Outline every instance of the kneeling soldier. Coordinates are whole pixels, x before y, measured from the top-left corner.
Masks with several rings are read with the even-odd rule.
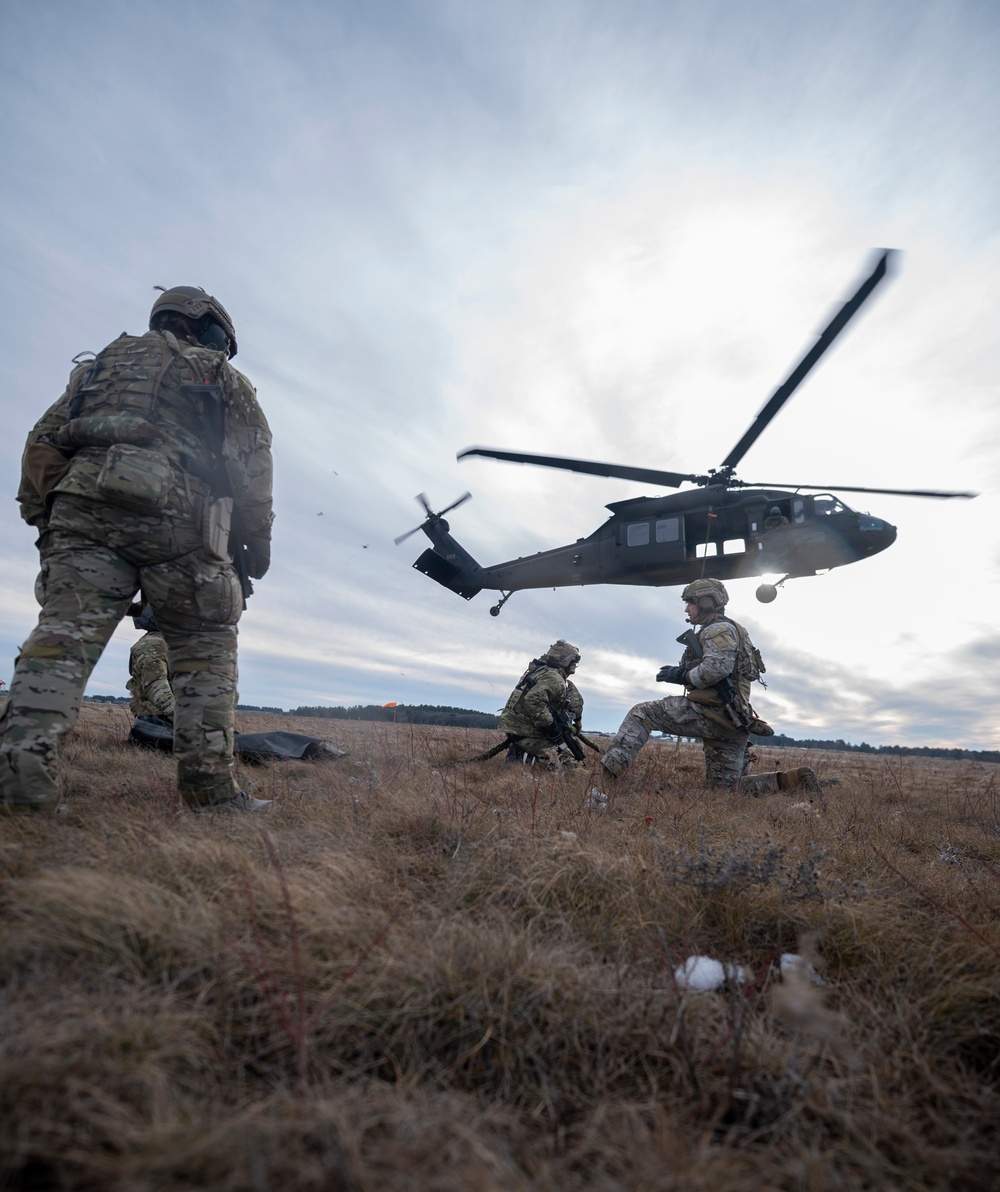
[[[656,680],[682,684],[686,693],[633,706],[601,761],[608,778],[620,777],[633,762],[652,731],[702,739],[706,763],[706,775],[709,786],[753,794],[802,788],[818,792],[819,785],[812,770],[800,769],[748,777],[750,734],[772,735],[773,730],[757,717],[750,703],[750,686],[766,669],[745,628],[725,615],[728,595],[721,581],[706,578],[689,584],[682,592],[689,623],[699,628],[698,634],[690,630],[677,639],[686,645],[680,666],[663,666]]]
[[[569,679],[581,658],[576,647],[560,638],[541,658],[533,659],[510,696],[499,720],[499,729],[507,734],[510,745],[507,758],[512,761],[541,761],[554,765],[573,766],[583,757],[578,744],[574,750],[573,727],[579,728],[582,721],[583,698]]]

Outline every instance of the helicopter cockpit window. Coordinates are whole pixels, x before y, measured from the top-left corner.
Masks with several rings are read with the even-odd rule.
[[[626,541],[628,546],[632,547],[648,545],[650,540],[650,527],[649,522],[641,522],[628,524],[626,534]]]
[[[845,506],[835,497],[829,494],[823,494],[815,497],[813,505],[816,516],[824,516],[836,513],[845,512]]]
[[[680,518],[668,518],[666,519],[658,519],[655,524],[655,539],[657,543],[678,542],[680,537]]]
[[[793,522],[797,524],[803,523],[806,519],[805,510],[805,501],[800,498],[796,498],[791,501]]]

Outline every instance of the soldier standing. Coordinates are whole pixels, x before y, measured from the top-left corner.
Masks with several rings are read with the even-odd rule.
[[[753,794],[802,788],[818,792],[819,785],[812,770],[803,768],[748,777],[750,733],[772,735],[772,729],[757,717],[750,703],[750,686],[766,669],[745,628],[724,614],[729,595],[721,581],[704,578],[690,584],[682,591],[688,622],[698,628],[698,634],[690,634],[680,665],[661,667],[656,680],[684,685],[686,694],[638,704],[627,715],[600,764],[611,780],[625,774],[653,730],[702,740],[706,764],[706,775],[709,786]]]
[[[76,722],[87,679],[140,587],[169,649],[174,699],[174,743],[180,798],[193,810],[261,810],[269,805],[238,790],[233,773],[233,723],[237,675],[237,625],[245,600],[240,574],[262,578],[270,561],[272,473],[269,429],[250,382],[229,363],[238,350],[232,320],[217,299],[192,286],[164,290],[153,305],[147,334],[120,337],[72,372],[66,391],[28,434],[18,498],[22,517],[37,529],[42,571],[36,588],[42,607],[38,622],[18,656],[7,705],[0,717],[0,803],[6,809],[53,810],[59,805],[59,744]]]
[[[563,756],[567,723],[579,725],[582,721],[583,699],[575,685],[569,680],[580,660],[579,650],[561,638],[553,644],[544,655],[532,661],[508,699],[499,721],[500,730],[506,733],[510,742],[508,759],[514,761],[526,760],[568,765],[571,761]]]

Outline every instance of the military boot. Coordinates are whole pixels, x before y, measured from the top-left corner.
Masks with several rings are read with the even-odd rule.
[[[744,777],[739,783],[737,788],[740,793],[755,796],[804,790],[816,794],[821,793],[821,787],[812,769],[802,767],[788,770],[765,773]]]
[[[821,786],[813,770],[805,766],[784,771],[778,771],[778,777],[779,789],[783,792],[798,790],[804,790],[813,794],[821,794]]]
[[[244,791],[240,790],[235,796],[222,802],[205,804],[188,804],[189,810],[199,814],[218,813],[239,813],[243,812],[258,813],[269,811],[273,804],[274,800],[261,800]]]
[[[611,779],[620,778],[628,768],[628,762],[611,756],[607,754],[602,757],[601,762],[602,768]]]
[[[228,770],[215,774],[199,774],[192,768],[185,774],[179,773],[179,795],[189,810],[197,813],[210,812],[239,812],[246,811],[257,812],[267,810],[271,805],[271,801],[258,799],[237,784],[232,773]]]
[[[55,813],[65,809],[59,800],[59,786],[42,757],[29,751],[14,751],[0,754],[0,810],[4,813],[34,812]]]

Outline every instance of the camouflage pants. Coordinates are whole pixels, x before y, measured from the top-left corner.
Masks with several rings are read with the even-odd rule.
[[[16,662],[8,703],[0,718],[0,802],[39,808],[54,806],[59,799],[58,764],[60,741],[76,723],[88,677],[140,586],[149,601],[169,649],[175,701],[174,742],[180,794],[188,804],[207,805],[225,801],[237,793],[233,775],[233,723],[237,678],[237,625],[242,609],[242,593],[233,569],[205,552],[190,506],[149,515],[66,496],[55,497],[48,531],[39,542],[42,571],[40,578],[41,613]]]
[[[543,737],[521,737],[513,740],[512,745],[517,751],[552,767],[558,767],[562,769],[573,769],[583,765],[572,754],[568,749],[561,749],[547,738]]]
[[[603,767],[616,776],[621,776],[635,760],[653,730],[679,736],[699,738],[703,741],[707,780],[710,786],[734,789],[748,770],[748,734],[742,732],[730,733],[707,718],[696,705],[681,695],[643,703],[633,707],[621,725],[611,745],[601,759]]]

